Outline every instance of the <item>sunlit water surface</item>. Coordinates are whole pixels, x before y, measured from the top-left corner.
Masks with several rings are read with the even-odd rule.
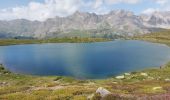
[[[65,43],[43,44],[20,45],[6,46],[0,46],[0,63],[3,63],[6,67],[8,69],[13,72],[24,74],[43,75],[53,75],[70,76],[81,79],[104,78],[121,74],[127,72],[142,70],[147,68],[158,67],[170,61],[170,48],[164,45],[160,44],[151,43],[142,41],[128,40],[117,40],[109,42],[87,43]]]

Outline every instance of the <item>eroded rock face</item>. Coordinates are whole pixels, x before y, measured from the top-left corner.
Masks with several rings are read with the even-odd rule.
[[[157,11],[155,12],[151,13],[153,14],[147,15],[141,15],[141,17],[145,26],[150,27],[167,28],[165,29],[170,28],[170,11],[163,11],[161,12]]]
[[[92,36],[100,36],[98,35],[104,36],[108,34],[115,35],[119,35],[126,36],[128,35],[143,34],[151,32],[160,28],[170,28],[170,12],[156,12],[150,15],[136,15],[132,12],[123,10],[114,10],[107,14],[103,15],[98,15],[94,13],[80,12],[76,12],[72,15],[65,17],[59,17],[57,16],[54,18],[47,19],[46,21],[31,21],[24,19],[18,19],[9,21],[5,21],[1,20],[0,23],[0,38],[40,38],[57,37],[72,36],[76,35],[72,33],[79,33],[78,36],[80,36],[80,34],[88,34]]]

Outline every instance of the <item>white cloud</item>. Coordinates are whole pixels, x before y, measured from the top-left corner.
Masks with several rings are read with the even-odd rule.
[[[141,13],[146,14],[151,14],[156,11],[159,11],[158,7],[157,9],[153,8],[149,8],[145,10]]]
[[[136,4],[140,2],[141,1],[143,0],[92,0],[91,2],[91,6],[87,6],[92,9],[90,9],[91,11],[89,12],[94,12],[98,14],[104,14],[108,13],[111,9],[110,10],[107,6],[118,4],[122,3],[131,4]]]
[[[103,0],[96,0],[94,3],[94,8],[98,8],[102,6],[104,4]]]
[[[169,2],[167,1],[169,0],[152,0],[158,4],[163,5]]]
[[[104,1],[108,4],[113,4],[122,3],[135,4],[140,2],[141,1],[143,0],[106,0]]]
[[[88,6],[85,6],[91,9],[90,10],[89,12],[99,14],[105,14],[109,12],[111,10],[108,8],[107,7],[105,4],[105,0],[94,0],[90,2],[92,4]]]
[[[128,4],[137,4],[141,2],[148,1],[146,0],[44,0],[44,2],[31,2],[26,6],[19,6],[11,8],[1,9],[0,10],[0,20],[4,20],[21,19],[36,20],[43,21],[47,19],[48,18],[52,18],[56,16],[60,16],[62,17],[67,16],[72,14],[76,11],[79,10],[81,11],[94,12],[98,14],[104,14],[109,12],[112,8],[111,6],[115,6],[114,5],[123,3]],[[169,0],[151,0],[149,1],[153,1],[153,6],[155,3],[160,4],[161,7],[155,8],[157,9],[151,8],[149,8],[142,12],[145,13],[150,13],[159,10],[160,8],[165,10],[169,10],[169,6],[170,4]]]
[[[36,20],[43,21],[47,19],[48,18],[52,18],[56,16],[60,16],[62,17],[67,16],[72,14],[76,11],[78,10],[87,9],[84,11],[94,12],[98,14],[104,14],[110,11],[110,10],[107,6],[107,5],[111,5],[115,4],[122,3],[134,4],[142,0],[88,0],[90,1],[82,0],[44,0],[44,2],[43,3],[37,2],[31,2],[26,6],[20,6],[12,8],[0,9],[0,20],[4,20],[21,19]]]
[[[71,14],[78,10],[81,5],[81,0],[45,0],[45,2],[43,3],[35,2],[31,2],[27,5],[29,6],[23,6],[11,8],[3,9],[0,10],[0,18],[1,20],[8,19],[8,20],[15,19],[20,19],[22,18],[32,20],[38,20],[42,21],[47,19],[48,18],[54,17],[58,15],[59,16],[66,16]]]
[[[166,0],[152,0],[152,2],[156,3],[154,4],[158,4],[160,5],[155,8],[149,8],[145,9],[142,13],[146,14],[150,14],[154,12],[155,12],[159,11],[157,12],[162,11],[170,11],[170,1]]]

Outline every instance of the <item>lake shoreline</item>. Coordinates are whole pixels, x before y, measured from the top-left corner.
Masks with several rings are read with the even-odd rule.
[[[41,77],[64,77],[71,78],[77,80],[103,80],[108,79],[119,76],[124,75],[126,73],[135,73],[133,72],[138,73],[150,70],[158,69],[159,70],[160,69],[160,66],[155,67],[151,68],[147,68],[142,70],[131,71],[120,74],[119,75],[111,76],[107,78],[101,78],[87,79],[81,79],[70,76],[66,76],[54,75],[38,75],[24,74],[16,73],[12,72],[5,68],[6,67],[2,64],[0,64],[0,69],[4,69],[7,73],[9,73],[17,75],[26,76]],[[163,69],[167,64],[170,64],[170,62],[167,62],[167,63],[161,66]]]
[[[31,45],[13,46],[1,47],[1,58],[8,69],[14,72],[23,74],[25,73],[29,75],[41,75],[39,76],[53,75],[72,76],[79,79],[100,79],[107,78],[121,74],[126,72],[142,70],[152,67],[156,66],[160,66],[165,63],[166,63],[169,58],[169,47],[164,47],[159,45],[141,41],[135,41],[117,40],[117,41],[97,43],[79,44],[70,44],[66,43],[62,44],[55,44]],[[83,58],[85,63],[80,63],[78,58]],[[119,61],[125,63],[123,64],[119,64]],[[140,57],[140,60],[136,59],[136,57]],[[123,66],[126,66],[126,70],[124,70]],[[79,63],[78,67],[74,64]],[[115,70],[120,67],[119,71]],[[121,55],[126,53],[129,55]],[[159,55],[154,56],[155,53]],[[146,52],[150,52],[147,55]],[[98,72],[94,71],[98,69]],[[79,73],[75,73],[76,70]],[[26,52],[29,53],[27,56]],[[15,59],[16,55],[18,57]],[[126,59],[122,59],[122,57],[125,58]],[[69,64],[70,59],[72,59]],[[37,66],[37,61],[39,63]],[[91,72],[91,67],[93,69]],[[50,61],[50,64],[47,63]],[[63,62],[62,64],[59,62]],[[73,56],[78,55],[79,56]]]
[[[162,45],[164,46],[164,45],[169,47],[170,45],[166,44],[160,42],[150,41],[137,37],[136,38],[126,39],[123,40],[141,40],[139,41],[149,42]],[[23,74],[19,74],[20,75],[29,76],[44,77],[56,77],[54,76],[61,77],[68,77],[73,78],[75,77],[65,76],[51,75],[35,75]],[[136,70],[135,72],[141,72],[145,70],[159,69],[159,65],[158,67],[157,65],[158,68],[154,67],[156,68],[147,68],[143,70],[137,70],[139,71]],[[107,78],[103,78],[99,79],[101,78],[97,79],[83,79],[86,80],[101,80],[108,79],[113,77],[117,77],[115,76],[111,76]],[[55,43],[90,43],[88,42],[54,42]],[[23,43],[19,44],[13,44],[5,45],[1,45],[1,44],[0,42],[0,46],[5,46],[20,45],[24,45],[24,43],[22,44]],[[29,43],[32,44],[46,44],[51,43],[49,44],[54,43],[52,42],[46,42],[42,43]],[[108,41],[106,38],[106,41],[105,40],[103,41],[97,41],[97,42],[108,42],[112,40],[109,39]],[[104,39],[102,38],[95,38],[98,39]],[[90,42],[91,43],[97,43],[95,42]],[[161,65],[161,66],[165,66],[166,64],[165,65]],[[16,73],[14,74],[18,74],[19,73]],[[93,39],[92,37],[91,39]],[[1,63],[0,65],[2,65]],[[10,73],[12,73],[11,71]]]
[[[24,75],[9,73],[8,71],[4,71],[0,70],[1,75],[0,80],[0,99],[18,100],[19,99],[24,98],[21,100],[28,99],[36,100],[39,99],[49,100],[62,99],[87,100],[87,98],[91,97],[95,100],[94,98],[98,98],[99,96],[100,95],[96,94],[96,90],[100,87],[102,87],[106,89],[111,92],[111,95],[108,95],[107,98],[126,99],[132,100],[130,99],[136,100],[137,98],[141,98],[141,100],[145,100],[148,99],[153,100],[158,98],[163,99],[169,95],[170,95],[170,63],[168,63],[159,68],[154,68],[148,69],[132,72],[127,73],[123,73],[119,76],[116,76],[105,79],[89,80],[79,80],[72,77],[54,76],[40,76]],[[4,74],[1,72],[5,72]]]
[[[48,95],[46,98],[48,98],[53,95],[53,91],[56,92],[54,97],[57,98],[67,98],[68,94],[71,95],[71,98],[77,98],[77,97],[76,93],[80,93],[78,99],[74,99],[77,100],[86,100],[88,96],[89,96],[94,93],[99,87],[103,87],[110,91],[114,94],[117,94],[115,98],[120,98],[119,95],[125,95],[121,98],[129,98],[129,96],[134,99],[135,98],[144,97],[140,95],[143,94],[145,95],[145,97],[149,97],[158,96],[159,94],[170,93],[169,86],[170,88],[170,79],[168,78],[170,73],[170,63],[168,63],[162,68],[148,69],[135,72],[125,73],[119,76],[112,77],[105,79],[92,79],[82,80],[76,79],[72,77],[56,76],[36,76],[30,75],[14,74],[4,69],[4,67],[0,67],[0,87],[1,85],[0,92],[0,99],[2,99],[9,98],[7,99],[14,98],[11,100],[17,100],[17,98],[19,98],[24,95],[26,99],[27,98],[39,98]],[[35,93],[35,92],[39,94],[37,95],[31,95]],[[135,87],[139,85],[141,87]],[[65,91],[60,93],[59,91]],[[23,91],[28,91],[26,92]],[[60,96],[65,96],[63,97]],[[32,99],[35,100],[37,99]]]
[[[38,44],[53,43],[88,43],[103,42],[112,41],[112,39],[102,38],[53,38],[49,39],[39,39],[41,40],[37,39],[0,39],[0,46],[4,46],[17,45],[32,44]]]

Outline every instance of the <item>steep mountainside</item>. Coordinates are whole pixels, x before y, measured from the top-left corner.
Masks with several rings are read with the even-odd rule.
[[[0,21],[0,38],[40,38],[59,37],[71,37],[75,36],[88,37],[111,37],[111,38],[117,35],[123,35],[121,36],[132,35],[150,33],[150,32],[160,28],[170,28],[170,12],[156,12],[150,15],[142,15],[138,16],[129,11],[121,10],[114,10],[107,14],[103,15],[98,15],[94,13],[80,12],[76,11],[73,15],[66,17],[58,17],[47,19],[47,20],[43,22],[37,21],[31,21],[23,19],[19,19],[8,21]]]
[[[141,15],[141,17],[145,26],[150,27],[164,28],[169,29],[170,27],[170,11],[165,11],[167,12],[155,12],[150,15]]]

